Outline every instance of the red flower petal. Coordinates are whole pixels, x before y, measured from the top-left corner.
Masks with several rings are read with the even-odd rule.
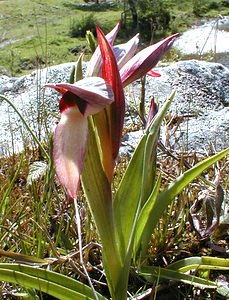
[[[100,48],[103,61],[102,68],[102,75],[105,81],[109,83],[112,86],[115,100],[110,107],[110,112],[111,120],[110,118],[112,144],[113,150],[113,156],[114,160],[117,157],[120,145],[124,121],[125,107],[125,100],[123,88],[118,68],[116,59],[112,48],[103,33],[101,29],[97,26],[96,28],[98,41]]]

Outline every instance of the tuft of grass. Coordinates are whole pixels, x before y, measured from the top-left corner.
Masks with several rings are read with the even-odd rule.
[[[97,21],[93,13],[86,15],[79,19],[74,18],[72,22],[71,21],[70,29],[69,33],[70,37],[85,37],[86,35],[86,31],[89,30],[95,34],[95,26],[97,22]]]

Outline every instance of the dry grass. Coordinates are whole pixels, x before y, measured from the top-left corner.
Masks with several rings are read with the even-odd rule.
[[[42,258],[57,257],[52,269],[85,282],[85,278],[80,267],[79,258],[76,226],[74,218],[73,204],[68,202],[62,189],[54,175],[53,171],[48,167],[46,175],[36,180],[32,186],[27,186],[27,179],[29,172],[29,166],[40,158],[38,151],[27,149],[21,168],[18,170],[21,158],[20,154],[0,159],[0,173],[1,199],[11,184],[12,186],[5,200],[1,205],[0,242],[0,249],[31,255]],[[148,263],[164,267],[181,258],[198,255],[209,255],[225,257],[227,253],[220,250],[227,250],[228,236],[224,231],[210,237],[213,244],[219,246],[218,251],[208,243],[209,239],[200,239],[190,223],[190,208],[203,189],[211,189],[200,177],[187,188],[176,198],[171,206],[161,219],[152,237],[148,252]],[[101,249],[98,237],[95,233],[95,228],[82,193],[80,193],[81,205],[81,216],[83,224],[84,255],[89,274],[98,290],[106,296],[107,290],[101,262]],[[199,157],[196,153],[182,154],[173,153],[174,158],[163,151],[159,152],[158,169],[163,175],[163,186],[165,186],[173,179],[186,169],[184,163],[192,165],[203,159],[203,155]],[[228,167],[222,168],[227,163],[226,159],[207,171],[203,177],[213,183],[217,169],[222,169],[220,184],[228,191]],[[116,169],[116,180],[119,181],[128,163],[128,159],[123,157]],[[131,277],[130,290],[135,290],[142,285],[144,281],[133,274]],[[2,282],[1,289],[1,295],[12,294],[12,288]],[[2,256],[0,261],[7,261],[10,259]],[[12,179],[17,171],[17,177]],[[201,219],[206,216],[200,214]],[[179,292],[187,287],[183,287]]]

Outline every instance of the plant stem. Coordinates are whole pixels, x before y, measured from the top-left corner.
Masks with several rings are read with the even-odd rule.
[[[77,203],[77,199],[74,198],[75,213],[77,226],[78,234],[79,252],[80,258],[80,262],[83,268],[83,269],[88,281],[94,295],[95,300],[99,300],[97,296],[96,292],[92,283],[90,277],[84,264],[83,256],[82,243],[82,238],[81,225],[79,209]]]

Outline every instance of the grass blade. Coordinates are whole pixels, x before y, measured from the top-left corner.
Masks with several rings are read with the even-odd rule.
[[[217,288],[217,286],[214,282],[194,276],[186,274],[181,273],[177,271],[158,267],[152,266],[145,266],[147,267],[143,267],[140,271],[140,274],[150,282],[154,282],[156,277],[157,279],[160,275],[160,279],[164,279],[182,282],[188,284],[189,284],[202,288]]]

